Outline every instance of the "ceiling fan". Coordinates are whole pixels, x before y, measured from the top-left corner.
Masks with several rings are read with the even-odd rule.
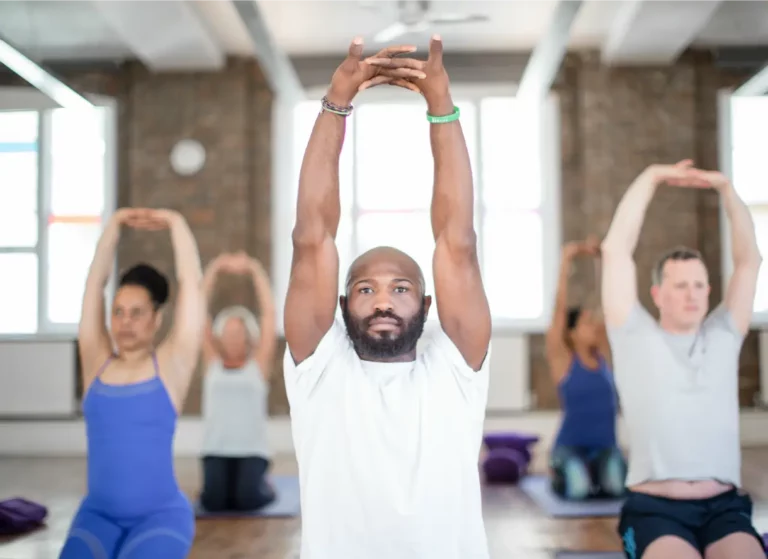
[[[374,37],[374,42],[383,43],[389,42],[407,33],[420,33],[426,31],[433,25],[456,24],[472,23],[488,21],[489,16],[480,14],[430,13],[431,0],[398,0],[398,20],[394,23],[379,31]]]

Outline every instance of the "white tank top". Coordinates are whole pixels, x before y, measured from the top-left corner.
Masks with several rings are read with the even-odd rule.
[[[202,406],[204,425],[203,455],[227,457],[249,457],[253,456],[270,457],[267,441],[268,399],[269,388],[256,362],[250,359],[241,369],[225,369],[218,359],[210,365],[204,380]]]

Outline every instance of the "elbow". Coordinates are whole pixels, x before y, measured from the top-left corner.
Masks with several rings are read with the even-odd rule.
[[[609,235],[603,241],[600,246],[601,248],[601,255],[605,256],[618,255],[616,254],[625,255],[632,253],[620,239],[613,238]]]
[[[444,241],[446,246],[452,255],[459,256],[463,256],[469,258],[475,258],[477,255],[477,236],[473,228],[465,231],[453,231],[449,229],[444,232],[441,236]]]
[[[294,249],[318,247],[324,242],[328,235],[326,230],[319,221],[307,224],[297,224],[294,228],[292,234],[292,241]]]

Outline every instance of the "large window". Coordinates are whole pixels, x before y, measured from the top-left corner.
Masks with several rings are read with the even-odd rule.
[[[475,175],[475,219],[481,265],[496,327],[512,327],[541,330],[548,318],[555,270],[549,264],[557,261],[559,241],[558,157],[554,99],[537,108],[521,104],[505,92],[458,90],[453,94],[461,112],[461,120]],[[354,257],[377,245],[395,246],[413,256],[425,272],[428,292],[434,295],[432,260],[434,245],[429,216],[433,182],[433,162],[423,99],[382,89],[382,96],[369,91],[359,99],[349,121],[340,167],[342,217],[337,239],[340,256],[340,286]],[[301,102],[293,111],[293,167],[291,208],[295,207],[300,165],[319,107],[319,100]],[[291,227],[296,215],[287,215]]]
[[[765,153],[765,132],[768,128],[768,96],[758,97],[743,97],[724,94],[721,103],[721,158],[724,171],[729,174],[739,195],[750,208],[754,222],[759,246],[764,258],[768,255],[768,177],[764,169]],[[768,324],[768,266],[762,265],[754,305],[754,323],[761,325]],[[726,279],[731,275],[732,269],[730,238],[727,220],[721,219],[722,229],[724,268]]]
[[[92,110],[62,109],[0,110],[0,261],[0,336],[60,333],[73,333],[80,318],[80,308],[86,275],[104,219],[113,209],[114,170],[112,137],[114,109],[100,106]]]

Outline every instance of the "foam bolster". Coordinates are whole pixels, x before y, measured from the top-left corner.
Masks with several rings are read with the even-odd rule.
[[[516,484],[520,478],[526,475],[529,461],[521,451],[515,449],[503,448],[496,448],[488,453],[482,465],[486,482],[490,484]]]

